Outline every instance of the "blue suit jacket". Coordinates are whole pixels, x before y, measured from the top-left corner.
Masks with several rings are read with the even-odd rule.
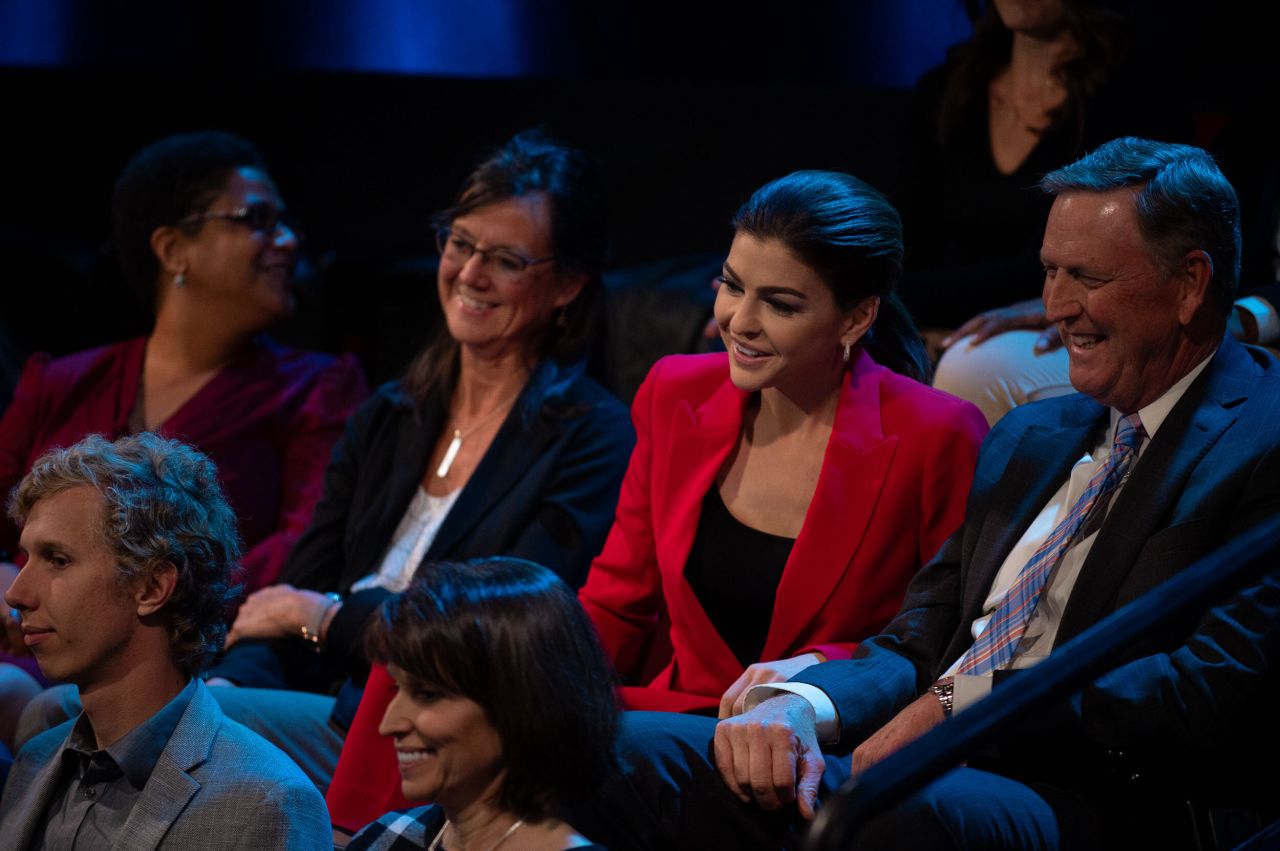
[[[303,851],[331,848],[332,839],[327,811],[318,791],[283,753],[247,728],[227,718],[201,682],[162,753],[112,848],[130,851],[173,849],[177,851],[221,851],[225,849],[283,849]],[[74,718],[30,740],[20,751],[0,802],[0,836],[6,849],[27,849],[57,790],[60,755],[75,722]]]
[[[1152,439],[1112,507],[1083,566],[1063,616],[1056,641],[1066,641],[1251,526],[1280,512],[1280,364],[1261,350],[1246,349],[1228,338]],[[1108,422],[1108,410],[1085,396],[1073,395],[1017,408],[998,423],[984,444],[962,527],[912,582],[902,609],[882,634],[863,643],[853,659],[814,666],[795,678],[821,687],[836,702],[841,721],[840,751],[852,749],[927,688],[972,643],[969,631],[1008,552]],[[1107,749],[1170,755],[1206,780],[1245,752],[1275,753],[1258,738],[1279,739],[1272,723],[1260,720],[1275,704],[1274,665],[1280,664],[1280,587],[1272,577],[1194,623],[1182,624],[1130,651],[1113,672],[1095,681],[1058,713],[1037,718],[1037,748],[1052,761],[1066,753],[1085,762]]]

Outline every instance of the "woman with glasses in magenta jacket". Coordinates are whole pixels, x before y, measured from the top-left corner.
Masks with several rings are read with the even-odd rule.
[[[293,275],[299,239],[283,218],[285,204],[258,151],[247,141],[222,131],[168,137],[143,149],[127,164],[115,186],[111,208],[116,252],[126,278],[155,313],[150,335],[58,358],[36,353],[27,363],[13,399],[0,422],[0,494],[8,494],[44,450],[69,445],[94,432],[112,438],[149,430],[195,445],[216,462],[222,484],[235,511],[246,547],[242,580],[250,590],[275,581],[290,550],[307,525],[321,493],[325,465],[347,417],[368,394],[364,375],[355,359],[293,349],[274,342],[264,332],[293,311]],[[18,712],[41,686],[12,666],[0,666],[0,738],[10,742]],[[0,516],[0,589],[11,582],[19,532],[7,516]],[[25,317],[29,323],[47,319],[50,332],[57,332],[56,317]],[[28,660],[16,660],[34,674]]]

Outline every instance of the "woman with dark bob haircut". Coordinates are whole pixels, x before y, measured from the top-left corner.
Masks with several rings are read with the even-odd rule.
[[[214,460],[246,546],[242,578],[249,591],[274,583],[321,495],[327,458],[349,415],[368,394],[363,373],[355,359],[298,350],[275,343],[264,332],[293,311],[293,272],[299,245],[284,216],[286,206],[258,151],[250,142],[226,132],[209,131],[167,137],[144,148],[125,166],[113,190],[112,213],[116,252],[125,276],[156,317],[149,335],[54,359],[40,352],[29,359],[13,400],[0,423],[0,494],[8,494],[46,448],[71,445],[93,432],[112,439],[144,431],[183,439]],[[0,664],[0,739],[8,740],[13,728],[9,720],[39,686],[14,668]],[[5,565],[16,549],[18,529],[7,517],[0,517],[0,591],[11,581],[12,569]],[[76,698],[73,689],[41,697],[41,703]],[[22,691],[7,684],[26,681]]]
[[[331,458],[324,496],[282,574],[282,583],[249,596],[232,627],[228,655],[213,671],[213,682],[252,688],[220,689],[223,708],[283,747],[323,789],[333,781],[329,802],[335,824],[358,828],[398,803],[394,750],[375,730],[392,687],[384,671],[377,667],[367,681],[362,632],[383,598],[406,588],[421,563],[508,554],[551,566],[572,588],[580,585],[607,532],[633,438],[624,406],[585,374],[585,357],[598,322],[606,235],[602,188],[586,155],[535,132],[518,134],[481,163],[467,179],[455,204],[436,217],[440,262],[436,284],[447,325],[401,378],[384,386],[352,417]],[[341,777],[334,774],[341,751]]]
[[[734,233],[713,312],[728,353],[664,358],[655,365],[635,399],[632,412],[638,436],[611,533],[579,596],[626,683],[623,698],[627,708],[738,714],[752,685],[783,681],[811,664],[850,656],[861,639],[874,634],[896,613],[908,580],[959,525],[985,424],[975,407],[923,385],[929,365],[912,323],[893,292],[903,267],[900,217],[880,193],[848,174],[803,170],[774,181],[755,192],[733,219]]]
[[[404,797],[435,804],[383,817],[356,836],[349,849],[407,849],[411,848],[492,849],[504,845],[535,851],[598,847],[577,834],[557,816],[563,805],[583,800],[601,784],[612,767],[617,712],[611,674],[592,629],[569,587],[547,569],[523,560],[502,557],[424,565],[406,590],[385,600],[369,634],[372,655],[385,663],[399,689],[381,718],[380,732],[395,742]]]

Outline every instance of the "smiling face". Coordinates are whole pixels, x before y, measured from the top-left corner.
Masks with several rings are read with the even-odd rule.
[[[815,271],[797,259],[780,241],[759,239],[744,232],[736,235],[723,268],[722,283],[717,292],[714,315],[730,359],[730,377],[736,387],[749,392],[774,387],[793,399],[837,387],[843,370],[843,343],[856,343],[874,318],[874,308],[868,316],[862,309],[847,314],[838,308],[831,290]]]
[[[397,683],[398,691],[384,713],[379,732],[394,739],[402,781],[402,792],[407,799],[438,802],[449,812],[456,814],[474,802],[491,800],[496,796],[501,782],[503,749],[498,732],[490,723],[483,707],[468,698],[447,695],[416,683],[395,665],[388,664],[388,672]]]
[[[438,275],[439,295],[449,331],[465,350],[490,356],[527,352],[529,346],[555,319],[556,311],[572,302],[582,288],[585,278],[559,273],[554,262],[536,263],[519,272],[504,267],[500,257],[485,258],[480,252],[498,250],[533,261],[552,256],[549,201],[542,192],[501,200],[460,215],[450,223],[451,233],[480,250],[461,263],[451,258],[447,251],[441,259]]]
[[[1187,329],[1204,304],[1206,289],[1194,287],[1181,264],[1170,269],[1156,260],[1140,234],[1132,191],[1118,190],[1104,193],[1068,192],[1056,198],[1047,221],[1041,256],[1045,269],[1044,300],[1048,321],[1056,323],[1069,355],[1071,383],[1077,390],[1126,414],[1136,411],[1158,398],[1215,348],[1216,337],[1194,342]]]
[[[247,223],[221,218],[209,218],[185,239],[181,265],[185,268],[186,287],[218,312],[228,310],[245,317],[247,322],[263,328],[293,312],[292,280],[298,245],[295,233],[282,223],[271,231],[254,229]],[[253,204],[265,204],[283,213],[284,204],[275,186],[267,175],[259,169],[243,167],[232,172],[222,191],[209,205],[204,213],[229,213]]]
[[[137,606],[118,577],[116,563],[99,527],[105,509],[102,497],[93,486],[83,485],[40,499],[31,509],[21,533],[20,547],[29,559],[4,595],[6,604],[21,611],[24,640],[47,677],[85,686],[114,680],[133,665],[141,630]]]

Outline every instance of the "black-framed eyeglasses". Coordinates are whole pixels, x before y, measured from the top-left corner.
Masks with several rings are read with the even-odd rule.
[[[190,215],[178,222],[183,226],[197,224],[212,220],[224,220],[243,225],[256,232],[273,235],[282,227],[296,235],[296,230],[289,222],[282,211],[269,202],[259,201],[230,210],[220,211],[207,211]]]
[[[481,250],[474,242],[455,232],[449,226],[445,225],[436,228],[436,238],[438,250],[443,258],[459,264],[464,264],[474,255],[480,255],[482,263],[501,274],[514,276],[524,272],[528,267],[554,261],[554,255],[540,258],[527,258],[508,248],[502,247]]]

